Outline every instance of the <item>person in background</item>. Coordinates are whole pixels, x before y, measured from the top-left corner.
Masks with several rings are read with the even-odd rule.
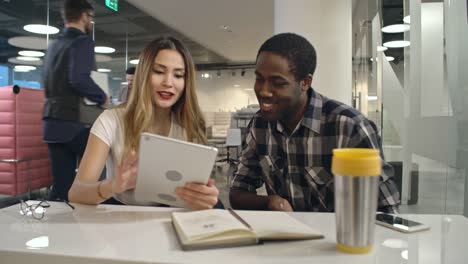
[[[65,27],[63,34],[48,49],[44,64],[43,79],[45,91],[45,99],[43,117],[43,139],[48,145],[53,177],[53,185],[49,195],[49,200],[67,200],[68,191],[74,180],[77,161],[83,156],[90,130],[90,125],[79,122],[79,104],[84,96],[104,108],[108,105],[109,100],[103,90],[91,79],[90,74],[95,67],[94,43],[89,35],[92,29],[91,24],[94,16],[92,4],[85,0],[65,0],[62,10]]]
[[[126,71],[126,76],[127,86],[123,87],[120,91],[118,101],[119,99],[119,103],[123,103],[127,102],[129,96],[132,88],[134,77],[136,67],[128,67]]]
[[[257,53],[254,88],[261,110],[251,119],[238,166],[230,188],[230,202],[233,207],[239,209],[297,211],[315,211],[334,212],[334,179],[331,169],[332,149],[337,148],[370,148],[379,149],[382,157],[383,172],[380,177],[378,205],[378,211],[395,212],[400,201],[399,194],[393,178],[393,168],[384,161],[376,125],[355,109],[342,103],[328,98],[315,91],[311,86],[316,65],[316,53],[314,48],[304,37],[291,33],[284,33],[273,36],[262,45]],[[257,195],[256,190],[265,184],[268,196]]]
[[[88,144],[76,178],[69,192],[70,201],[85,204],[98,204],[112,197],[120,203],[131,205],[149,205],[143,201],[139,201],[135,198],[134,191],[136,183],[139,140],[142,133],[147,132],[200,144],[206,144],[205,122],[198,104],[195,88],[195,70],[193,61],[190,54],[180,41],[172,37],[162,37],[151,42],[142,50],[136,70],[134,83],[128,102],[109,110],[104,111],[92,127]],[[206,185],[195,183],[190,183],[177,189],[177,195],[186,202],[191,209],[206,209],[211,208],[217,204],[219,190],[215,187],[213,179]],[[107,179],[99,181],[99,174],[107,161]]]

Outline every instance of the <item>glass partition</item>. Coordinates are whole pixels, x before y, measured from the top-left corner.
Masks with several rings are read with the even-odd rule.
[[[467,214],[467,181],[466,165],[468,161],[467,141],[468,135],[467,116],[468,80],[464,71],[468,65],[468,58],[462,48],[468,46],[467,5],[465,0],[451,1],[399,1],[357,1],[366,8],[367,12],[355,7],[353,26],[355,33],[355,61],[353,69],[355,78],[355,106],[380,126],[385,156],[394,166],[402,199],[401,213]],[[363,27],[362,20],[370,27]],[[367,65],[362,58],[368,58]]]
[[[24,1],[2,1],[0,4],[1,17],[0,15],[0,45],[1,49],[0,56],[0,87],[11,85],[18,85],[33,88],[41,88],[41,81],[42,63],[47,42],[60,32],[60,27],[54,24],[49,25],[49,1],[43,1],[31,3]]]

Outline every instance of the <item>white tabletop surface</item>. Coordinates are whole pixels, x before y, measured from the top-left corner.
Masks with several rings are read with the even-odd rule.
[[[351,255],[339,252],[335,248],[335,225],[334,214],[320,213],[292,213],[294,217],[325,234],[325,239],[289,242],[271,242],[260,245],[232,248],[202,250],[198,251],[183,251],[179,245],[170,221],[171,208],[102,205],[96,206],[77,205],[73,212],[65,203],[52,203],[43,220],[35,220],[28,216],[19,215],[19,204],[0,210],[0,263],[115,263],[294,263],[425,263],[468,263],[468,221],[464,216],[452,215],[445,216],[437,215],[405,215],[405,217],[430,225],[431,230],[412,234],[405,234],[379,226],[376,227],[376,239],[374,251],[365,255]]]

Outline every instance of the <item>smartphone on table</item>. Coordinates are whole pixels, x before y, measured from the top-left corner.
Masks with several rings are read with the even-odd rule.
[[[376,216],[376,224],[390,228],[404,233],[411,233],[430,229],[430,227],[422,223],[410,220],[397,216],[389,214],[382,213],[378,213]]]

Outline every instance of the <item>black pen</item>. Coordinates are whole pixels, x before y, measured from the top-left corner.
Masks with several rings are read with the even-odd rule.
[[[251,226],[243,219],[231,208],[226,209],[238,220],[248,228],[248,229],[253,230]]]

